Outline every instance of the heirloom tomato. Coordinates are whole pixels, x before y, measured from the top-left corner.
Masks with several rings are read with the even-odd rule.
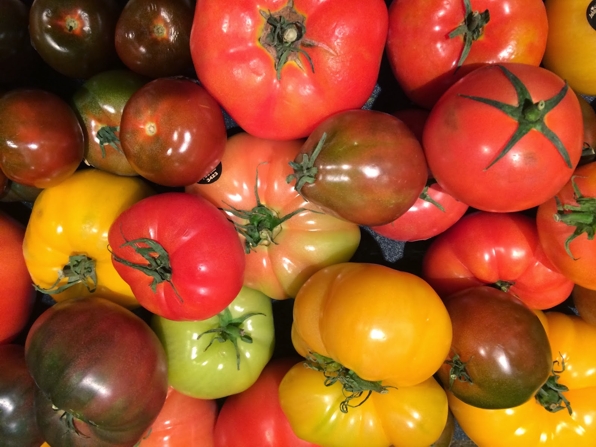
[[[85,139],[85,161],[88,165],[119,175],[137,175],[136,171],[132,168],[122,149],[119,138],[120,125],[123,110],[126,103],[135,92],[146,83],[147,79],[129,70],[120,69],[102,72],[90,78],[79,87],[72,97],[72,102],[76,113],[83,128]]]
[[[578,314],[584,321],[596,326],[596,290],[587,289],[579,285],[575,285],[571,295],[573,303]]]
[[[45,440],[52,446],[103,447],[131,447],[139,440],[161,411],[167,394],[167,361],[165,352],[157,337],[145,322],[126,308],[98,296],[67,300],[51,306],[35,320],[25,340],[25,357],[28,369],[37,385],[35,403],[38,424]]]
[[[56,185],[74,173],[83,159],[84,153],[84,138],[82,129],[72,108],[60,97],[48,91],[30,88],[22,88],[9,91],[0,97],[0,168],[10,180],[39,188],[44,188]]]
[[[300,361],[300,357],[281,357],[273,360],[267,364],[254,384],[243,392],[229,396],[225,400],[217,418],[214,433],[215,447],[317,447],[316,445],[298,438],[294,432],[281,408],[279,398],[279,386],[283,378],[290,368]]]
[[[128,307],[139,307],[138,303],[129,286],[120,276],[113,266],[108,244],[108,232],[115,219],[126,209],[138,201],[154,193],[147,183],[138,178],[121,176],[90,168],[78,171],[59,185],[44,189],[34,202],[23,242],[23,252],[28,270],[37,289],[52,296],[53,300],[60,301],[79,296],[100,295]]]
[[[204,399],[217,399],[244,391],[254,383],[273,354],[274,340],[273,310],[270,298],[258,291],[243,287],[237,296],[222,312],[210,318],[192,321],[174,321],[155,315],[151,324],[165,349],[168,359],[168,381],[176,390],[192,397]]]
[[[383,0],[330,2],[326,0],[242,0],[226,4],[209,0],[197,0],[190,40],[190,47],[196,73],[201,82],[244,131],[262,138],[287,140],[308,136],[319,122],[338,111],[362,107],[373,92],[379,73],[387,33],[388,17],[386,4]]]
[[[190,79],[184,78],[162,78],[153,80],[136,91],[127,101],[122,113],[120,132],[120,139],[123,151],[131,165],[140,175],[157,184],[173,187],[190,185],[198,181],[215,168],[219,162],[225,147],[227,134],[223,114],[219,105],[203,87]]]
[[[431,111],[424,130],[423,145],[430,170],[437,181],[447,192],[470,206],[484,211],[503,212],[520,211],[535,207],[552,197],[570,178],[581,157],[583,141],[582,111],[576,95],[560,77],[540,67],[517,63],[490,64],[477,69],[463,77],[444,93]]]
[[[549,338],[552,354],[552,371],[548,380],[535,397],[521,405],[506,409],[490,410],[482,409],[465,404],[452,394],[448,393],[450,407],[458,423],[468,436],[480,447],[499,447],[558,446],[592,447],[596,441],[596,408],[593,404],[596,400],[596,351],[592,348],[596,342],[596,328],[583,321],[579,317],[567,315],[557,312],[549,312],[541,317]]]
[[[3,447],[39,447],[43,440],[37,424],[35,406],[36,385],[27,368],[23,346],[14,344],[0,345],[0,437]]]
[[[203,197],[180,192],[165,192],[141,200],[120,214],[110,226],[108,237],[114,268],[130,287],[141,305],[153,313],[172,320],[200,320],[213,317],[226,308],[240,292],[242,286],[245,262],[244,249],[238,238],[234,227],[216,207]]]
[[[448,297],[445,302],[452,323],[453,333],[451,349],[448,357],[437,372],[437,377],[444,387],[464,402],[482,408],[507,408],[522,404],[532,397],[545,383],[551,370],[551,351],[548,337],[539,317],[529,308],[518,299],[500,290],[486,286],[467,288]]]
[[[321,122],[308,137],[294,161],[290,163],[294,172],[287,179],[306,200],[319,206],[327,213],[354,223],[365,226],[386,224],[396,219],[410,208],[423,190],[428,174],[423,150],[417,138],[404,122],[390,114],[371,110],[356,109],[336,113]]]
[[[596,290],[596,242],[594,238],[596,230],[596,162],[591,162],[577,168],[574,174],[564,187],[553,197],[539,206],[536,217],[539,236],[545,253],[554,265],[567,277],[575,283],[589,289]]]
[[[547,257],[540,243],[535,219],[520,213],[492,213],[477,211],[463,217],[449,229],[432,241],[424,255],[422,266],[422,276],[443,298],[465,288],[484,285],[492,285],[515,296],[533,309],[545,309],[553,307],[565,301],[569,296],[573,287],[573,282],[563,275]]]
[[[197,399],[180,393],[170,386],[168,390],[165,402],[159,414],[151,426],[134,447],[214,447],[214,428],[217,416],[217,403],[213,400]]]
[[[0,345],[14,340],[25,327],[31,315],[36,295],[24,258],[22,248],[25,232],[25,226],[0,209],[0,306],[2,310],[0,314]]]
[[[412,101],[421,106],[430,109],[449,87],[466,74],[485,64],[493,63],[514,62],[539,66],[545,50],[548,28],[546,11],[542,0],[448,0],[439,2],[428,0],[394,0],[389,7],[389,29],[386,48],[391,69],[404,92]]]
[[[586,98],[582,96],[578,96],[582,112],[584,128],[584,143],[581,162],[582,165],[590,161],[594,161],[596,157],[596,111],[590,102],[588,102]]]
[[[244,285],[261,291],[272,299],[283,299],[294,297],[301,285],[316,271],[323,267],[350,259],[358,247],[360,240],[360,229],[356,224],[325,214],[319,207],[306,201],[285,179],[293,172],[289,163],[295,159],[303,142],[299,140],[279,141],[261,139],[242,132],[229,138],[221,162],[221,166],[199,182],[185,188],[187,192],[205,197],[224,211],[233,222],[245,247],[246,265],[244,276]]]
[[[545,4],[549,25],[548,37],[543,62],[545,67],[568,81],[571,87],[580,94],[596,95],[596,77],[594,61],[592,56],[596,53],[596,3],[592,0],[545,0]]]

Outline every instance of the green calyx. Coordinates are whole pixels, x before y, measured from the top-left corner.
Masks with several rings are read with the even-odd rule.
[[[314,183],[319,169],[315,165],[315,161],[322,150],[325,144],[328,134],[324,133],[310,156],[304,152],[302,155],[302,161],[300,162],[291,161],[289,164],[294,171],[294,173],[287,176],[285,181],[290,184],[294,179],[296,182],[294,189],[301,194],[302,187],[307,183],[311,184]]]
[[[571,416],[572,410],[570,403],[563,394],[563,392],[569,391],[568,387],[558,382],[560,377],[559,374],[565,371],[565,360],[561,355],[561,370],[556,370],[554,365],[559,364],[558,360],[553,361],[552,375],[547,380],[535,396],[536,401],[548,411],[554,413],[566,409]]]
[[[436,183],[436,181],[432,178],[427,181],[427,183],[422,191],[419,196],[420,199],[425,201],[433,205],[439,209],[440,211],[445,212],[445,210],[443,206],[438,202],[431,197],[428,193],[429,187]]]
[[[97,131],[96,136],[99,142],[99,145],[101,149],[102,157],[105,158],[106,156],[105,145],[109,145],[120,154],[124,154],[120,146],[120,141],[118,137],[115,132],[119,131],[119,126],[103,126]]]
[[[446,360],[445,363],[451,367],[449,373],[449,390],[451,390],[456,380],[461,382],[465,382],[470,384],[474,383],[466,369],[467,362],[462,361],[458,354],[455,354],[451,360]]]
[[[69,412],[60,409],[52,404],[52,410],[57,412],[62,410],[62,414],[60,416],[60,421],[62,421],[66,427],[67,430],[74,432],[78,436],[85,438],[90,438],[80,431],[75,424],[75,420],[80,420],[84,422],[89,425],[96,426],[98,425],[90,421],[87,421],[80,417]]]
[[[305,366],[312,369],[323,373],[325,377],[325,386],[331,386],[338,382],[342,385],[345,400],[340,403],[340,411],[344,413],[348,412],[349,408],[355,408],[363,405],[373,392],[384,394],[388,392],[388,388],[396,388],[389,386],[384,386],[381,381],[368,381],[361,378],[352,370],[347,368],[330,358],[316,353],[311,352],[304,363]],[[352,405],[352,400],[363,398],[357,403]]]
[[[470,0],[464,0],[465,12],[465,18],[459,26],[449,33],[449,38],[454,38],[458,36],[463,36],[464,47],[458,61],[456,70],[462,66],[470,51],[473,42],[482,36],[484,32],[484,28],[491,18],[488,9],[483,12],[473,11],[471,7]]]
[[[511,71],[502,65],[496,65],[505,75],[515,88],[518,100],[518,105],[512,105],[499,101],[481,97],[466,95],[460,95],[460,96],[489,105],[498,109],[513,119],[519,124],[511,139],[507,143],[505,147],[498,155],[484,170],[487,170],[507,154],[521,138],[531,131],[535,130],[543,134],[555,147],[569,168],[573,168],[569,155],[567,150],[557,135],[548,127],[544,121],[545,116],[558,105],[568,92],[568,84],[566,83],[558,93],[550,99],[533,102],[530,94],[526,87],[518,77],[514,75]]]
[[[42,288],[34,284],[35,289],[43,293],[50,295],[57,294],[62,292],[77,284],[83,284],[91,292],[96,291],[97,281],[97,277],[95,265],[95,260],[85,255],[71,255],[68,262],[59,273],[58,279],[48,288]],[[59,285],[65,277],[67,280],[66,284]]]
[[[250,344],[253,342],[252,336],[242,327],[246,320],[258,315],[264,316],[266,314],[254,312],[244,314],[237,318],[233,318],[230,310],[227,308],[218,315],[219,319],[219,327],[205,331],[199,335],[198,340],[205,334],[215,334],[214,336],[206,347],[204,351],[207,351],[215,341],[222,343],[229,341],[233,344],[236,353],[237,369],[240,370],[240,358],[239,341]]]
[[[596,230],[596,198],[592,197],[584,197],[575,182],[576,175],[571,177],[571,182],[574,192],[574,198],[577,204],[576,205],[562,204],[557,196],[554,197],[557,205],[557,212],[553,217],[555,221],[563,223],[576,228],[572,234],[565,240],[565,249],[568,255],[574,259],[576,259],[573,255],[570,249],[570,243],[576,238],[585,233],[588,239],[593,241]]]
[[[303,68],[298,55],[303,54],[309,62],[312,71],[314,74],[314,66],[309,54],[300,46],[312,46],[315,44],[304,39],[306,32],[306,28],[304,23],[305,17],[298,13],[293,6],[294,0],[289,0],[286,6],[280,10],[273,13],[261,9],[260,14],[265,18],[266,22],[259,40],[261,44],[273,57],[275,61],[275,67],[278,81],[281,79],[281,68],[289,61],[293,61],[301,68]]]

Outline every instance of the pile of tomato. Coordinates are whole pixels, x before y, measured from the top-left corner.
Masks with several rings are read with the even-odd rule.
[[[0,445],[10,447],[169,447],[416,447],[456,445],[456,432],[480,446],[596,446],[596,141],[595,0],[265,0],[1,0],[0,5],[0,435]],[[388,247],[399,251],[395,260],[386,255]]]

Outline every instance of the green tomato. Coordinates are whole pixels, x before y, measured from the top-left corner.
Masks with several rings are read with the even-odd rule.
[[[195,321],[172,321],[154,314],[150,324],[164,346],[168,360],[168,374],[169,384],[179,392],[199,399],[216,399],[239,393],[249,388],[256,380],[272,356],[275,342],[272,304],[270,298],[257,290],[243,287],[238,295],[224,311],[217,315],[208,319]]]

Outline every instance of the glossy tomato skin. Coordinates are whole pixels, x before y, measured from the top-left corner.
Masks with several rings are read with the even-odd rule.
[[[417,138],[404,122],[389,114],[377,111],[357,109],[337,113],[322,121],[306,140],[294,162],[302,166],[305,155],[314,158],[312,162],[317,171],[312,182],[300,183],[300,179],[312,176],[296,169],[295,187],[308,201],[319,206],[330,214],[357,224],[366,226],[387,224],[403,214],[413,205],[424,188],[428,173],[423,150]],[[315,156],[317,146],[321,151]]]
[[[289,140],[308,136],[319,122],[338,111],[362,107],[373,91],[378,77],[387,31],[387,7],[383,1],[375,0],[364,3],[358,0],[350,0],[339,3],[320,0],[268,0],[264,2],[244,0],[227,5],[207,0],[199,0],[196,6],[190,44],[195,69],[200,81],[244,131],[261,138]],[[275,59],[264,44],[263,30],[269,29],[265,16],[270,13],[276,16],[293,4],[294,12],[287,17],[290,22],[303,20],[303,32],[298,34],[298,49],[289,55],[289,61],[277,73]]]
[[[193,67],[190,49],[190,38],[195,2],[194,0],[131,0],[126,3],[119,17],[115,30],[115,47],[119,57],[129,69],[142,75],[153,78],[191,74]]]
[[[484,211],[501,212],[513,212],[532,208],[551,198],[569,179],[580,159],[583,140],[583,130],[581,110],[576,95],[570,90],[564,91],[565,83],[561,78],[543,68],[524,64],[506,63],[481,67],[458,81],[441,97],[431,111],[423,134],[423,145],[429,167],[435,179],[447,192],[470,206]],[[541,103],[565,91],[563,98],[545,114],[543,122],[560,140],[569,158],[567,163],[552,142],[536,129],[531,129],[517,141],[511,139],[519,126],[518,121],[492,105],[462,95],[499,101],[514,107],[520,106],[515,88],[507,73],[512,74],[524,84],[534,104],[539,108]],[[515,141],[510,150],[497,160],[510,141]]]
[[[301,285],[315,272],[321,268],[335,263],[348,261],[354,254],[360,242],[361,233],[357,225],[324,213],[314,204],[308,202],[285,180],[292,172],[289,163],[294,160],[302,144],[303,140],[278,141],[261,139],[242,132],[229,138],[222,158],[221,169],[217,169],[200,182],[185,188],[188,193],[205,197],[226,213],[227,217],[238,225],[248,225],[248,218],[234,215],[233,209],[249,212],[258,205],[256,192],[261,205],[271,212],[272,220],[264,223],[263,230],[254,238],[255,246],[245,245],[246,261],[244,285],[262,292],[274,299],[286,299],[295,296]],[[243,243],[247,243],[246,237],[240,231],[238,236]]]
[[[27,368],[25,360],[24,349],[21,345],[12,344],[0,345],[0,399],[3,408],[0,417],[0,438],[4,447],[38,447],[44,441],[38,428],[34,403],[36,386]]]
[[[159,414],[167,394],[167,364],[165,352],[157,337],[143,320],[124,307],[99,297],[87,297],[58,303],[49,308],[36,319],[29,332],[25,344],[25,356],[28,368],[38,388],[36,396],[37,419],[44,437],[50,445],[99,446],[133,446]]]
[[[422,276],[443,298],[466,288],[483,285],[491,285],[506,291],[534,309],[549,309],[568,299],[573,287],[573,282],[563,275],[547,257],[540,243],[535,219],[520,213],[492,213],[477,211],[464,217],[449,229],[432,241],[423,258],[422,267]]]
[[[36,294],[23,256],[22,247],[25,231],[25,226],[4,212],[0,210],[0,259],[2,259],[0,271],[0,305],[2,309],[0,320],[0,344],[8,343],[14,340],[25,327],[32,312]]]
[[[130,287],[140,304],[151,312],[172,320],[200,320],[212,317],[226,308],[238,294],[242,286],[245,263],[244,250],[233,226],[215,206],[204,198],[181,192],[164,192],[141,200],[122,212],[110,226],[107,238],[111,250],[113,267]],[[145,271],[151,257],[160,266],[154,270],[155,278]],[[144,257],[143,252],[148,250],[149,254]]]
[[[281,381],[290,368],[299,362],[300,358],[288,357],[276,358],[268,363],[252,386],[243,392],[230,396],[225,400],[217,418],[214,431],[214,447],[316,447],[316,445],[298,438],[292,429],[280,406],[278,389]]]
[[[448,297],[445,302],[453,327],[453,336],[451,349],[448,359],[437,372],[437,376],[444,387],[468,404],[487,409],[508,408],[523,404],[533,397],[546,381],[551,371],[552,363],[551,349],[546,331],[537,315],[519,300],[504,292],[488,286],[480,286],[465,289]],[[452,362],[463,362],[466,378],[454,368]],[[457,375],[452,382],[452,374]]]
[[[122,113],[120,135],[123,151],[131,165],[140,175],[158,184],[172,187],[190,185],[200,180],[217,166],[224,151],[227,136],[223,114],[218,104],[205,89],[192,80],[184,78],[160,78],[150,82],[135,92],[127,102]]]
[[[85,163],[96,168],[119,175],[138,175],[128,161],[122,149],[119,137],[122,113],[125,105],[132,95],[136,91],[146,83],[148,79],[129,70],[123,69],[105,71],[93,76],[83,83],[74,94],[72,98],[73,107],[84,131],[85,141]],[[108,133],[109,137],[103,135]]]
[[[408,97],[420,106],[430,109],[449,87],[466,74],[483,65],[491,63],[514,62],[539,66],[545,50],[548,28],[546,12],[542,0],[476,0],[471,2],[471,9],[480,13],[488,10],[491,18],[484,27],[480,37],[472,43],[469,53],[458,69],[458,63],[464,49],[464,35],[449,38],[449,34],[465,21],[466,14],[463,0],[450,0],[439,2],[424,0],[409,1],[405,0],[395,0],[389,6],[389,29],[386,48],[391,68],[398,82]]]
[[[56,185],[72,175],[83,159],[84,147],[84,139],[82,129],[73,110],[62,98],[51,92],[39,89],[23,89],[13,89],[0,97],[0,167],[10,180],[39,188],[44,188]]]

